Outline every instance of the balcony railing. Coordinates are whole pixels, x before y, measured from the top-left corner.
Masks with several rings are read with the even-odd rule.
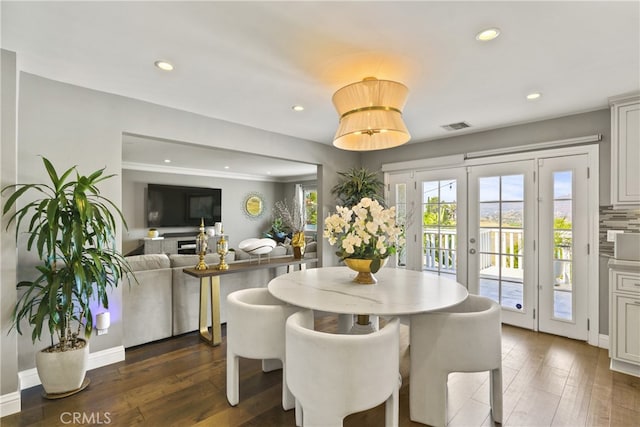
[[[479,233],[478,250],[480,258],[480,270],[495,266],[518,270],[523,270],[522,254],[523,256],[523,229],[516,229],[482,228]]]
[[[492,271],[491,267],[500,266],[504,269],[523,270],[522,254],[523,246],[523,229],[514,229],[514,230],[494,228],[482,228],[479,234],[477,250],[479,255],[480,270]],[[439,229],[431,228],[423,228],[423,269],[435,271],[455,272],[457,260],[458,243],[455,229]]]
[[[455,229],[447,229],[423,228],[423,269],[434,271],[440,271],[452,273],[456,272],[457,258],[457,237]]]

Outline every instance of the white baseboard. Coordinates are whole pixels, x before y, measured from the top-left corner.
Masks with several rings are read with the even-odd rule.
[[[94,353],[90,353],[88,363],[88,370],[90,370],[116,363],[120,362],[125,360],[125,351],[124,346],[119,346],[99,351]]]
[[[21,397],[18,391],[10,393],[4,395],[0,395],[0,417],[7,416],[21,411]]]
[[[37,385],[41,384],[36,368],[31,368],[33,369],[29,369],[19,372],[18,374],[20,389],[21,390],[27,389]]]
[[[88,370],[90,370],[105,366],[125,360],[125,351],[124,346],[118,346],[88,354]],[[42,384],[41,383],[35,367],[34,368],[18,372],[20,388],[22,390]]]
[[[622,360],[611,359],[610,364],[610,369],[614,371],[623,373],[629,375],[635,376],[640,378],[640,366],[634,363],[630,363]]]
[[[607,335],[600,334],[599,336],[598,347],[609,350],[609,336]]]

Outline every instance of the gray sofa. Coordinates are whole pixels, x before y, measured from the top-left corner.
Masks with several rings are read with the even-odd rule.
[[[127,260],[135,274],[138,284],[131,280],[128,285],[126,279],[122,285],[123,289],[123,344],[125,348],[169,337],[172,335],[172,272],[169,257],[163,254],[148,254],[150,255],[129,256]]]
[[[123,344],[126,348],[177,335],[198,330],[199,326],[199,280],[182,272],[183,268],[196,266],[198,259],[198,255],[156,254],[130,256],[126,258],[135,274],[138,284],[132,281],[130,286],[124,280],[123,291]],[[226,296],[236,290],[254,287],[266,287],[269,281],[277,275],[285,273],[286,267],[246,271],[220,276],[220,317],[222,323],[226,322]],[[228,264],[250,259],[249,254],[237,250],[230,251],[226,258]],[[219,256],[215,254],[207,254],[204,261],[211,266],[219,265]],[[279,246],[272,252],[271,257],[286,256],[290,248]],[[316,258],[315,244],[311,246],[314,252],[306,251],[305,258]],[[307,264],[308,268],[316,264]]]

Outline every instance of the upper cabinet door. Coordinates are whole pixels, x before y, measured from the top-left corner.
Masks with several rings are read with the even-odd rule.
[[[633,207],[640,206],[640,94],[635,94],[610,98],[612,117],[611,144],[611,203],[618,207]]]

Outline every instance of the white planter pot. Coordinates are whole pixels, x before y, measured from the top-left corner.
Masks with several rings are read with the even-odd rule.
[[[84,347],[79,349],[62,352],[53,352],[39,351],[36,355],[36,368],[43,387],[48,395],[61,394],[71,394],[82,389],[88,364],[89,344],[87,341]]]

